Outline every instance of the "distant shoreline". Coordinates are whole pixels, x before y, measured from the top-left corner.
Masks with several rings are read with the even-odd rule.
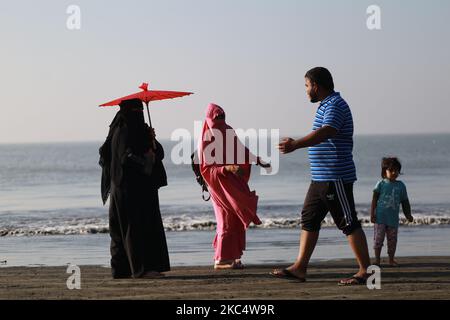
[[[104,140],[79,140],[61,141],[45,141],[11,142],[0,142],[0,146],[17,145],[44,145],[67,144],[92,144],[96,143],[100,144],[104,142]],[[437,133],[385,133],[363,134],[355,134],[353,138],[366,137],[412,137],[435,136],[446,136],[450,135],[450,132],[439,132]],[[282,136],[288,136],[297,137],[308,132],[296,132],[298,133],[285,134]],[[165,138],[160,138],[159,141],[165,141],[169,142],[171,141],[169,137]]]

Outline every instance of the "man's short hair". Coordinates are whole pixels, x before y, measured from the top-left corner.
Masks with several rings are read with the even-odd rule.
[[[323,67],[317,67],[310,70],[305,74],[305,78],[308,78],[311,82],[315,83],[319,86],[327,90],[333,91],[334,89],[334,84],[332,76],[328,69],[327,69]]]

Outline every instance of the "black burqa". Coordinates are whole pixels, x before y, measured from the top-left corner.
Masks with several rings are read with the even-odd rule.
[[[162,161],[164,157],[164,151],[160,143],[156,141],[155,160],[151,174],[146,174],[144,170],[146,154],[153,145],[151,139],[149,127],[145,124],[142,103],[139,99],[123,101],[120,106],[120,110],[112,121],[107,139],[100,149],[100,163],[102,170],[101,194],[104,204],[110,194],[109,223],[111,242],[111,262],[112,274],[114,278],[139,277],[150,271],[164,272],[170,270],[170,266],[167,245],[159,205],[158,188],[167,185],[167,177]]]

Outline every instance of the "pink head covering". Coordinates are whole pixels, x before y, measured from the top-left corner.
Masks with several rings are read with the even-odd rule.
[[[226,123],[225,118],[225,111],[219,106],[211,102],[206,109],[206,118],[203,126],[202,135],[198,145],[199,155],[199,159],[201,159],[201,163],[211,164],[213,160],[219,160],[219,164],[238,164],[244,167],[244,169],[249,168],[249,164],[256,162],[257,157],[250,152],[240,141],[233,128]],[[205,159],[203,152],[206,147],[215,140],[214,135],[219,133],[220,132],[223,143],[222,149],[223,159],[219,159],[219,155],[213,159]],[[227,152],[229,153],[234,152],[234,160],[232,161],[225,156]],[[238,152],[245,153],[238,156]],[[216,118],[219,116],[224,116],[221,118]]]
[[[219,129],[226,124],[224,119],[215,119],[219,116],[225,116],[225,111],[219,106],[213,103],[210,103],[207,108],[206,111],[206,120],[205,120],[209,128],[217,128]]]

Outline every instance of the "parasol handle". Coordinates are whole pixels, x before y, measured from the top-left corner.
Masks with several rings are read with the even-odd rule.
[[[152,129],[152,124],[148,106],[149,102],[145,102],[147,111],[149,124],[150,130]],[[153,144],[153,150],[156,150],[156,144],[154,138],[152,142]]]

